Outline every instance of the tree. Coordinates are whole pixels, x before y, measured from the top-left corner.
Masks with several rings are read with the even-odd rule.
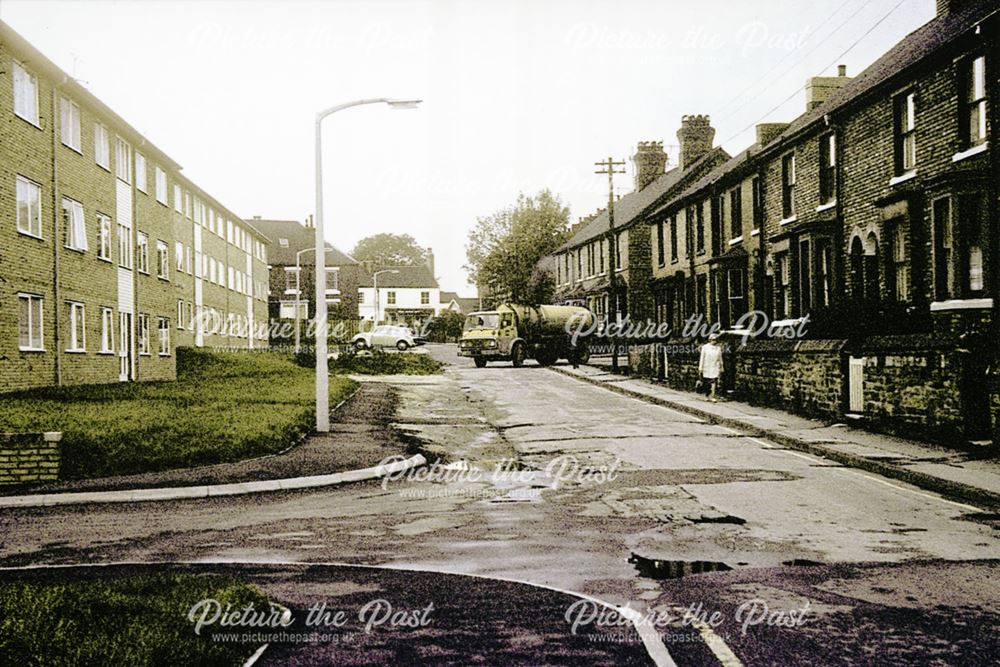
[[[544,189],[534,197],[519,195],[515,205],[485,217],[478,218],[475,226],[468,235],[466,269],[472,282],[496,300],[507,300],[535,305],[551,300],[555,281],[546,272],[538,269],[539,260],[552,253],[567,240],[569,227],[569,210],[558,197]]]
[[[427,327],[426,332],[428,339],[434,342],[448,342],[451,340],[456,340],[461,337],[465,318],[461,313],[451,310],[444,310],[440,314],[429,321]]]
[[[418,245],[413,237],[407,234],[399,235],[387,233],[381,233],[362,239],[357,243],[352,252],[353,257],[360,262],[371,262],[374,267],[397,266],[417,266],[425,264],[428,258],[428,250]]]

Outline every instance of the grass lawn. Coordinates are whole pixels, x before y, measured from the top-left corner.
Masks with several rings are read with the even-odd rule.
[[[368,354],[346,355],[330,362],[330,371],[363,375],[404,374],[409,375],[427,375],[440,373],[442,369],[442,364],[425,354],[385,352],[375,351]]]
[[[240,460],[282,451],[311,429],[314,422],[314,372],[296,365],[291,356],[274,353],[231,353],[185,348],[177,349],[178,380],[174,382],[147,382],[37,389],[0,396],[0,431],[26,432],[63,431],[61,479],[79,479],[156,471]],[[356,386],[350,379],[330,375],[330,406],[342,401]]]
[[[239,609],[252,602],[257,610],[268,610],[267,598],[254,587],[229,578],[188,574],[131,575],[116,580],[65,583],[37,582],[0,582],[0,653],[4,664],[22,667],[93,665],[240,665],[257,649],[257,645],[211,641],[210,631],[217,626],[205,626],[197,636],[187,617],[191,607],[201,600],[211,598]]]

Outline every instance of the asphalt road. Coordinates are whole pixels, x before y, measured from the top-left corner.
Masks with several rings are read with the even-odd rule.
[[[512,579],[588,595],[636,610],[654,627],[678,665],[989,664],[999,654],[1000,545],[994,523],[977,510],[906,485],[773,445],[662,407],[646,404],[531,365],[516,370],[504,363],[477,370],[447,346],[428,346],[431,354],[452,364],[444,376],[400,378],[395,418],[401,436],[451,465],[430,480],[404,479],[317,491],[169,503],[5,511],[0,514],[0,564],[160,561],[371,564]],[[547,664],[544,641],[523,664]],[[578,632],[587,632],[587,620],[577,615]]]

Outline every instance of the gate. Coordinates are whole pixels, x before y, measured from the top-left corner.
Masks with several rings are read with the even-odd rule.
[[[863,379],[864,375],[865,358],[860,358],[850,357],[848,365],[848,412],[852,414],[863,414],[864,408]]]

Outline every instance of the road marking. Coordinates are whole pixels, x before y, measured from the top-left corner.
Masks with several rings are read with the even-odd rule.
[[[684,615],[687,622],[697,630],[713,654],[723,667],[743,667],[743,664],[721,637],[715,633],[712,627],[701,619],[689,614],[689,609],[675,607],[674,610]]]
[[[240,565],[291,566],[307,568],[316,566],[337,567],[348,569],[371,569],[396,571],[447,574],[487,580],[502,581],[544,589],[568,595],[599,604],[621,614],[632,622],[649,655],[657,667],[678,667],[655,628],[644,622],[642,614],[636,610],[619,606],[586,594],[558,587],[510,577],[469,573],[439,568],[423,568],[412,566],[375,565],[329,561],[241,560],[235,559],[201,559],[195,560],[161,561],[121,561],[94,563],[33,564],[22,566],[0,566],[1,571],[139,566],[190,565]],[[725,667],[742,667],[738,662],[725,664]],[[258,650],[262,654],[266,645]]]

